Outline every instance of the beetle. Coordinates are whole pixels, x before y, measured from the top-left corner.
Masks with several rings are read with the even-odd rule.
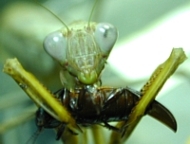
[[[130,114],[133,108],[137,103],[141,95],[141,93],[127,87],[123,88],[100,87],[96,87],[88,85],[86,85],[80,88],[75,88],[74,93],[70,91],[66,88],[61,89],[55,93],[56,98],[60,100],[61,102],[67,109],[72,115],[76,121],[77,124],[84,126],[91,126],[89,125],[104,123],[103,127],[104,126],[109,129],[117,131],[121,133],[124,129],[117,128],[108,124],[109,122],[118,121],[123,121],[123,120],[127,121]],[[170,111],[157,101],[153,101],[147,109],[145,113],[149,115],[163,123],[173,130],[175,132],[177,129],[177,123],[174,117],[170,112]],[[66,123],[57,120],[48,114],[43,108],[39,108],[36,114],[36,124],[40,131],[43,128],[58,128],[57,137],[58,141],[63,133],[66,126]]]

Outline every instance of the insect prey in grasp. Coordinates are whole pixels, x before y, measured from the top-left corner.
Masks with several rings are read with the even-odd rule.
[[[81,132],[81,127],[92,127],[97,124],[103,126],[120,134],[120,138],[115,136],[110,143],[114,143],[115,139],[121,139],[122,135],[124,138],[126,132],[132,123],[136,122],[136,118],[131,120],[131,116],[134,112],[134,110],[150,90],[149,88],[141,92],[137,91],[125,86],[117,88],[108,86],[101,86],[101,73],[105,66],[108,57],[118,37],[118,31],[112,24],[106,23],[99,23],[91,22],[92,13],[95,8],[95,5],[99,2],[97,0],[94,5],[88,22],[78,21],[68,26],[62,22],[65,27],[47,35],[44,41],[44,48],[47,53],[60,64],[61,68],[60,77],[63,87],[54,93],[53,94],[42,86],[33,75],[24,70],[17,60],[7,62],[5,65],[4,71],[9,74],[20,84],[24,84],[28,87],[23,89],[39,107],[36,113],[36,124],[40,131],[44,128],[55,128],[57,132],[56,140],[61,139],[66,143],[71,144],[65,136],[69,133],[71,137]],[[157,93],[153,93],[148,95],[154,98],[147,102],[147,107],[145,107],[143,112],[137,112],[140,116],[144,116],[146,114],[156,119],[167,126],[175,132],[177,129],[177,123],[174,116],[172,114],[167,108],[160,103],[154,100]],[[124,121],[123,125],[117,126],[110,125],[109,122],[119,122]],[[173,74],[179,63],[178,61],[173,71],[169,71],[170,75]],[[159,91],[166,79],[163,83],[157,85],[159,86],[154,91]],[[11,67],[13,74],[6,70],[7,67]],[[151,87],[155,85],[155,80],[150,82]],[[12,63],[16,63],[19,65],[16,68]],[[176,51],[180,51],[181,54],[182,49],[173,50]],[[34,87],[38,84],[38,88]],[[127,123],[129,119],[131,123]]]

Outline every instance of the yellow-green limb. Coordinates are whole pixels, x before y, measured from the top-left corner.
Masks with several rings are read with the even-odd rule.
[[[128,121],[125,125],[127,126],[123,140],[126,140],[130,135],[142,117],[143,116],[146,109],[149,104],[150,103],[154,100],[157,95],[159,91],[167,80],[175,71],[182,62],[187,58],[182,48],[174,48],[171,53],[169,57],[164,63],[159,66],[158,67],[153,74],[148,82],[142,89],[143,96],[142,97],[136,106],[133,110],[130,116]]]
[[[28,95],[37,105],[43,108],[51,115],[55,118],[65,123],[67,123],[68,128],[77,133],[81,130],[80,129],[75,122],[75,121],[65,107],[55,98],[53,94],[42,85],[33,75],[25,70],[16,58],[12,59],[8,59],[5,64],[4,67],[3,71],[11,76],[18,84]]]
[[[171,53],[169,57],[164,63],[159,66],[158,67],[152,75],[148,82],[144,86],[141,91],[143,95],[142,97],[132,111],[127,122],[122,122],[118,123],[117,127],[121,127],[124,128],[122,140],[120,134],[113,132],[111,137],[113,137],[113,139],[110,143],[110,144],[121,143],[127,140],[141,119],[148,105],[154,100],[157,95],[159,91],[167,80],[175,71],[182,62],[187,58],[182,48],[174,48]]]

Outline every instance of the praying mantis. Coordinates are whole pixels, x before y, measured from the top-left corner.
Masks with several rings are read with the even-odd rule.
[[[69,85],[69,88],[72,88],[72,86],[70,87]],[[63,80],[63,82],[64,82],[64,81]],[[72,84],[71,83],[71,85],[72,85]]]

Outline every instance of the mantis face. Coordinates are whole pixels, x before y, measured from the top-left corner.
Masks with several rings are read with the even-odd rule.
[[[86,84],[93,84],[99,80],[99,76],[104,67],[105,64],[111,50],[115,43],[118,36],[118,33],[116,29],[113,25],[106,23],[98,23],[100,24],[92,23],[88,24],[83,22],[78,22],[73,24],[69,28],[69,30],[65,29],[58,31],[54,32],[47,36],[44,42],[44,48],[48,54],[59,62],[63,68],[65,79],[69,79],[69,75],[76,77],[81,83]]]

